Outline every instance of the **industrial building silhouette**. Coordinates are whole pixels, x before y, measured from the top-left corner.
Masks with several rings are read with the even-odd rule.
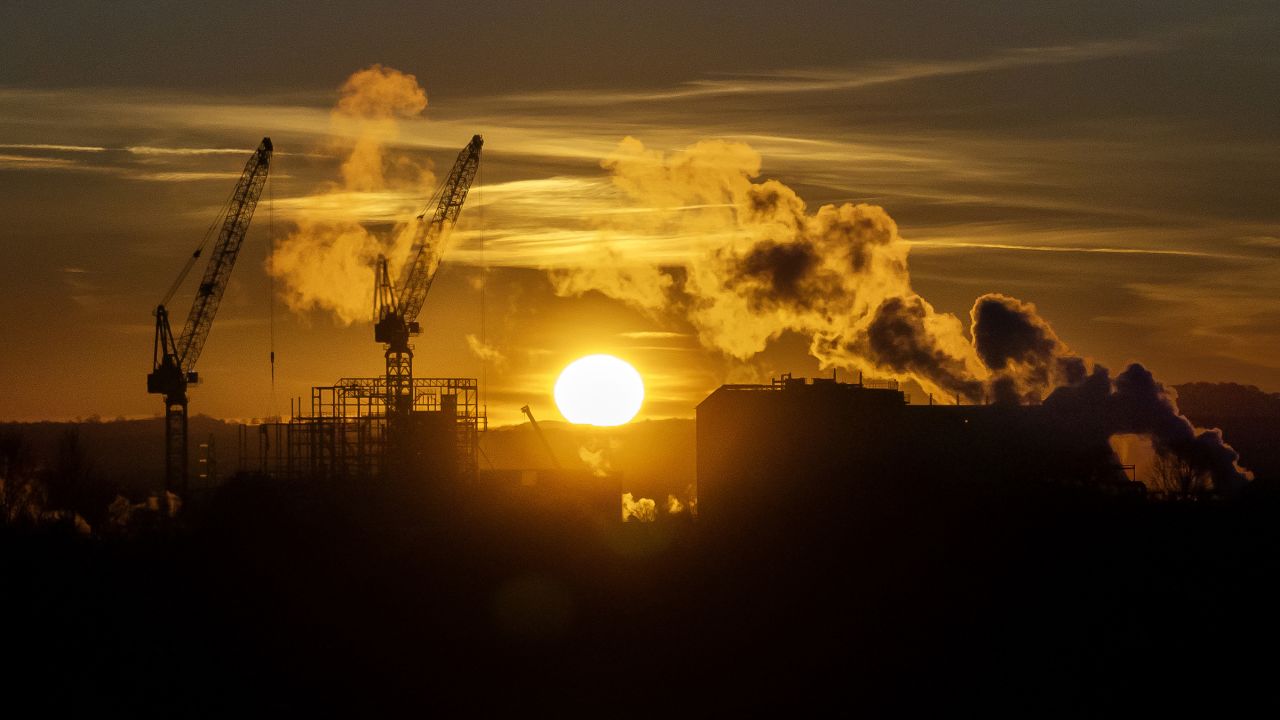
[[[1035,483],[1088,484],[1120,491],[1136,489],[1109,445],[1107,436],[1093,422],[1067,422],[1042,405],[914,405],[894,381],[844,383],[832,378],[795,378],[785,375],[769,384],[723,385],[697,406],[697,468],[700,520],[716,524],[734,525],[793,520],[803,522],[837,516],[841,505],[859,497],[925,493],[943,488],[1006,488]]]

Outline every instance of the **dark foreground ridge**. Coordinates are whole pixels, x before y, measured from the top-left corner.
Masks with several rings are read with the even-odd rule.
[[[86,709],[229,713],[234,711],[551,710],[630,714],[814,709],[828,702],[850,710],[903,712],[921,706],[1077,714],[1200,703],[1219,708],[1248,697],[1267,699],[1272,666],[1252,659],[1277,647],[1274,579],[1280,547],[1274,502],[1251,497],[1229,502],[1149,503],[1062,487],[996,493],[960,488],[899,492],[882,487],[850,495],[847,505],[763,532],[716,533],[698,521],[619,525],[564,497],[476,498],[414,489],[314,483],[285,485],[248,477],[230,482],[176,523],[127,536],[81,538],[54,530],[6,533],[1,542],[8,687]]]

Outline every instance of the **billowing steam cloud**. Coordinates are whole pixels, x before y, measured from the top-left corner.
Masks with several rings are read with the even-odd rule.
[[[655,212],[629,213],[617,222],[646,225],[619,229],[700,236],[709,240],[704,252],[694,251],[684,266],[676,269],[621,262],[583,272],[552,275],[562,295],[596,290],[644,309],[678,312],[693,324],[702,343],[738,360],[749,359],[786,330],[809,336],[811,352],[825,367],[840,367],[917,381],[931,392],[980,400],[985,372],[956,317],[940,313],[912,290],[907,265],[908,248],[891,217],[879,207],[868,205],[827,205],[811,213],[796,192],[778,181],[752,182],[760,167],[760,156],[746,144],[707,140],[670,155],[648,150],[630,137],[602,165],[611,172],[615,187],[635,206]]]
[[[373,265],[378,254],[386,254],[395,269],[409,253],[413,235],[408,226],[397,228],[390,240],[379,240],[360,223],[358,197],[391,192],[408,192],[426,198],[435,182],[431,171],[408,158],[389,154],[385,147],[397,138],[402,120],[418,116],[427,106],[427,96],[415,77],[377,64],[352,74],[341,88],[341,96],[331,115],[335,149],[344,154],[340,180],[303,208],[295,231],[279,244],[269,263],[269,271],[284,282],[283,295],[293,311],[327,310],[345,324],[369,319],[373,292]]]
[[[1227,493],[1236,492],[1254,476],[1239,465],[1239,454],[1223,440],[1222,433],[1218,429],[1197,430],[1187,418],[1179,413],[1174,394],[1166,388],[1142,365],[1133,363],[1112,380],[1106,368],[1096,364],[1087,377],[1075,384],[1056,388],[1043,403],[1060,422],[1079,428],[1094,428],[1102,441],[1114,435],[1138,435],[1147,437],[1158,455],[1177,459],[1197,475],[1207,478],[1215,489]]]
[[[1079,383],[1085,378],[1086,362],[1072,353],[1058,337],[1049,324],[1040,317],[1034,305],[999,294],[988,294],[977,298],[970,314],[972,342],[981,362],[994,373],[989,382],[994,399],[999,402],[1038,402],[1055,387]]]
[[[810,352],[824,368],[837,367],[914,381],[927,391],[970,401],[1045,403],[1047,411],[1097,434],[1103,443],[1114,434],[1148,435],[1158,453],[1174,456],[1211,479],[1217,488],[1231,492],[1251,477],[1217,430],[1198,432],[1177,410],[1175,399],[1143,366],[1133,364],[1112,381],[1107,370],[1072,352],[1031,304],[995,293],[978,298],[971,311],[969,337],[958,317],[937,311],[911,288],[907,248],[892,218],[880,207],[862,204],[825,205],[811,213],[795,192],[775,179],[756,183],[761,158],[747,144],[706,140],[670,155],[648,150],[638,141],[628,137],[603,163],[619,192],[640,211],[618,215],[619,231],[707,238],[707,247],[693,250],[680,268],[618,262],[580,272],[558,272],[551,275],[559,293],[575,295],[593,289],[655,314],[670,313],[691,322],[702,344],[736,360],[747,361],[785,331],[801,332],[810,339]]]
[[[621,518],[624,523],[633,519],[638,522],[654,522],[657,516],[656,503],[653,499],[643,497],[636,499],[633,494],[628,492],[621,495]]]
[[[614,453],[620,448],[621,442],[615,438],[604,439],[592,438],[578,448],[578,454],[581,461],[596,477],[606,477],[614,471],[613,458]]]
[[[606,477],[612,470],[612,465],[607,455],[608,449],[595,443],[580,446],[578,450],[579,458],[595,477]]]
[[[984,364],[992,371],[990,387],[999,402],[1044,402],[1046,409],[1065,426],[1092,429],[1101,442],[1117,435],[1139,435],[1149,438],[1153,448],[1160,456],[1177,458],[1194,473],[1207,477],[1218,490],[1229,493],[1239,490],[1253,475],[1239,465],[1239,456],[1216,429],[1197,431],[1189,420],[1178,411],[1175,394],[1157,381],[1149,370],[1137,363],[1131,364],[1112,381],[1108,370],[1072,353],[1032,305],[997,293],[979,297],[971,310],[973,346]]]

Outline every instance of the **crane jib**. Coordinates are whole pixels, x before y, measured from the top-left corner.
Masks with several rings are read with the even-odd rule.
[[[475,135],[470,142],[459,154],[447,178],[431,220],[420,228],[420,240],[416,244],[417,252],[406,267],[398,290],[395,294],[398,300],[398,312],[407,322],[414,322],[423,305],[443,255],[448,233],[459,216],[471,185],[477,173],[483,141],[481,136]]]
[[[273,148],[269,138],[264,138],[258,149],[249,159],[232,195],[220,232],[181,334],[175,343],[182,371],[189,372],[199,357],[229,280],[237,256],[247,232],[267,177]]]

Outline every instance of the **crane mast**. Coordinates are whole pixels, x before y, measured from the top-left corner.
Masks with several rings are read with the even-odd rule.
[[[419,224],[411,258],[403,272],[398,289],[392,285],[385,257],[379,257],[375,273],[374,317],[375,321],[375,341],[386,344],[386,408],[389,417],[403,417],[409,414],[413,405],[413,350],[408,339],[421,331],[417,318],[438,270],[448,234],[456,222],[478,169],[483,139],[476,134],[459,154],[440,192],[438,201],[428,220],[426,211],[418,217]]]
[[[190,309],[182,333],[175,338],[170,325],[166,305],[202,252],[202,248],[196,250],[172,288],[155,310],[156,326],[153,354],[153,368],[147,379],[148,393],[163,395],[165,404],[165,455],[166,489],[171,492],[185,493],[188,473],[187,412],[187,385],[199,381],[194,366],[201,353],[266,181],[273,149],[271,138],[265,138],[247,162],[228,203],[214,248]]]

